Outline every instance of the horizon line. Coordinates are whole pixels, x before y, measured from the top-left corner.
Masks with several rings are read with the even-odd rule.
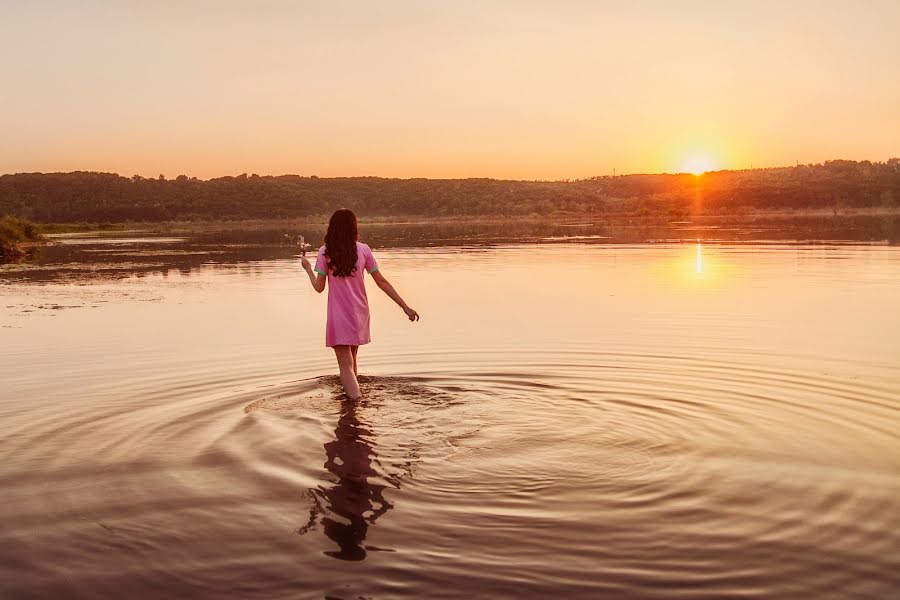
[[[676,171],[616,173],[583,177],[552,179],[539,179],[505,178],[485,176],[453,177],[396,177],[380,175],[341,175],[321,176],[314,174],[303,175],[298,173],[264,174],[245,172],[202,178],[181,173],[171,178],[162,173],[155,177],[148,177],[138,174],[129,176],[113,171],[91,170],[56,171],[19,171],[12,173],[1,173],[0,177],[23,175],[61,175],[85,173],[112,175],[128,179],[141,178],[139,179],[174,181],[183,176],[190,180],[207,182],[219,179],[248,177],[246,178],[268,178],[291,177],[326,179],[362,179],[451,181],[482,180],[545,183],[566,183],[599,179],[638,176],[700,176],[721,173],[785,169],[820,166],[833,162],[884,164],[900,159],[894,155],[881,161],[835,158],[816,163],[802,163],[798,161],[793,165],[779,165],[755,167],[751,164],[748,168],[712,169],[698,174],[687,171]]]

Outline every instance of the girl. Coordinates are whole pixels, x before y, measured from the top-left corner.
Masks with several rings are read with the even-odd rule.
[[[369,308],[365,289],[363,269],[369,273],[381,289],[404,310],[410,321],[419,320],[419,314],[407,305],[380,271],[369,246],[358,241],[358,226],[355,214],[350,209],[339,209],[331,217],[325,238],[325,244],[319,249],[315,269],[304,256],[300,262],[308,275],[313,288],[320,293],[325,289],[327,279],[329,289],[327,311],[326,346],[334,348],[340,372],[341,381],[347,396],[355,400],[361,396],[357,378],[357,353],[359,345],[370,343],[370,321]]]

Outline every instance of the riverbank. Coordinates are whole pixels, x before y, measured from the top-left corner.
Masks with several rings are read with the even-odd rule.
[[[462,215],[453,217],[445,216],[402,215],[382,216],[360,216],[360,223],[364,225],[493,224],[525,224],[534,223],[615,225],[620,226],[638,226],[685,223],[701,226],[708,225],[743,224],[766,220],[805,219],[820,219],[824,222],[840,219],[883,217],[891,219],[900,215],[900,207],[878,208],[843,208],[836,212],[832,209],[745,210],[716,214],[690,215],[616,213],[586,214],[559,212],[543,215],[513,216],[507,217]],[[41,231],[50,234],[60,233],[142,231],[165,233],[198,232],[237,229],[249,230],[292,229],[327,224],[330,215],[315,215],[301,218],[140,221],[91,223],[41,223]]]
[[[26,257],[28,249],[47,243],[42,234],[41,226],[28,220],[8,215],[0,218],[0,262],[7,262],[20,260]]]

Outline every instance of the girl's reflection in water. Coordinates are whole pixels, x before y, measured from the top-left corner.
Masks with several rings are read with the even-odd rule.
[[[377,462],[377,456],[370,442],[372,433],[357,415],[358,404],[342,395],[341,412],[335,431],[335,439],[325,444],[326,457],[325,468],[337,477],[337,483],[329,488],[315,490],[316,505],[310,517],[310,522],[299,532],[303,533],[313,527],[319,513],[326,513],[321,521],[326,534],[339,548],[325,553],[330,556],[343,560],[359,561],[365,559],[367,548],[363,544],[369,527],[393,506],[383,497],[386,486],[369,480],[381,480],[372,464]],[[325,502],[324,508],[320,503],[323,498]]]

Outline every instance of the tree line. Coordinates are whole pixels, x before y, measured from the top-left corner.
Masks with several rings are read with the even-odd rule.
[[[882,162],[837,160],[792,167],[710,172],[699,176],[688,174],[658,174],[605,176],[579,180],[537,181],[478,179],[396,179],[373,177],[262,176],[245,174],[204,180],[181,175],[173,179],[133,177],[101,172],[21,173],[0,176],[0,212],[47,223],[293,218],[329,215],[337,207],[348,206],[362,216],[415,216],[428,217],[483,216],[623,215],[680,217],[695,214],[724,214],[755,209],[835,209],[866,207],[895,207],[900,201],[900,159],[895,158]]]

